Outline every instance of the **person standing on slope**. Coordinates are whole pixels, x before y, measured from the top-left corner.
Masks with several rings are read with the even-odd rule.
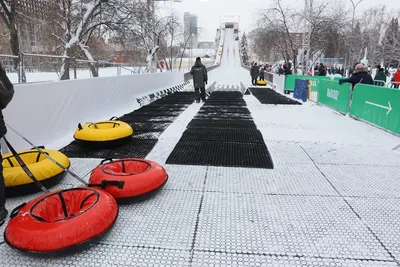
[[[13,85],[7,76],[6,73],[1,64],[0,65],[0,108],[3,109],[6,107],[11,100],[14,93],[14,89]],[[5,203],[6,199],[5,194],[5,185],[3,173],[2,157],[0,152],[0,225],[1,227],[4,223],[8,214],[8,212],[5,207]],[[7,132],[7,130],[2,112],[0,109],[0,138],[3,138]]]
[[[194,86],[195,88],[195,97],[196,103],[200,103],[200,97],[203,102],[207,101],[206,100],[205,86],[208,82],[208,76],[206,67],[202,64],[201,59],[200,57],[197,57],[194,66],[192,66],[190,73],[193,77]]]
[[[259,69],[257,65],[257,63],[253,63],[255,64],[251,67],[250,72],[250,73],[252,80],[252,85],[256,85],[259,74]]]

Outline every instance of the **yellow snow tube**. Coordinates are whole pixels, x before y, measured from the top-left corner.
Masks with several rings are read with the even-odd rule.
[[[264,86],[266,86],[267,82],[263,80],[258,80],[257,83],[257,85]]]
[[[75,132],[74,137],[77,143],[82,146],[85,147],[99,148],[114,147],[125,143],[130,140],[133,134],[133,130],[131,126],[124,122],[116,120],[110,120],[108,121],[101,121],[94,123],[87,123],[83,125],[79,124],[78,128]]]
[[[35,149],[34,149],[17,152],[30,171],[37,180],[46,186],[51,186],[57,184],[65,175],[64,169],[61,168],[45,156]],[[7,196],[18,196],[40,191],[32,180],[20,166],[12,153],[2,154],[3,160],[2,164]],[[67,156],[57,150],[41,149],[44,152],[66,169],[70,168],[70,161]]]

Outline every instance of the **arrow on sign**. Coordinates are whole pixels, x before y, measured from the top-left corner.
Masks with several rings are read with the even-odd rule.
[[[388,106],[385,106],[374,103],[373,102],[365,101],[365,103],[371,105],[382,108],[387,110],[389,111],[385,114],[388,115],[392,110],[391,104],[392,103],[388,102]]]

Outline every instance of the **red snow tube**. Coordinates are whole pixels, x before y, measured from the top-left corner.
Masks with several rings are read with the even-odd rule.
[[[148,160],[130,158],[128,159],[123,159],[114,161],[110,159],[103,160],[101,163],[91,174],[89,182],[91,184],[101,184],[105,181],[124,181],[125,183],[123,189],[118,188],[114,186],[106,186],[105,190],[111,194],[116,200],[128,199],[144,195],[152,192],[162,187],[168,181],[168,176],[164,168],[155,162]],[[107,161],[111,161],[108,163],[104,163]]]
[[[11,213],[11,218],[5,230],[4,234],[5,242],[13,248],[20,250],[29,252],[42,253],[57,252],[67,250],[79,245],[87,244],[91,240],[104,234],[115,223],[118,213],[118,206],[115,200],[111,195],[104,191],[86,187],[72,188],[74,189],[61,190],[45,194],[27,203],[22,204]]]

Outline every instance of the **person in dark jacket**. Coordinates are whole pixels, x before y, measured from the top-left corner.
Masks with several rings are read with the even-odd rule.
[[[321,61],[319,69],[319,76],[326,76],[327,72],[326,73],[326,68]]]
[[[6,199],[5,194],[5,186],[3,172],[3,167],[1,163],[3,159],[2,160],[1,152],[0,154],[0,226],[3,225],[8,214],[8,212],[5,207],[5,203]],[[13,88],[13,86],[1,64],[0,65],[0,81],[5,88]],[[3,138],[7,132],[7,128],[6,128],[3,115],[1,109],[0,111],[0,138]]]
[[[386,78],[387,78],[383,68],[382,69],[380,65],[377,66],[378,71],[375,76],[374,79],[374,81],[383,81],[384,83],[385,84],[379,83],[378,85],[384,86],[386,83]]]
[[[290,62],[286,62],[288,63],[285,63],[283,67],[284,71],[284,75],[286,76],[287,75],[291,75],[292,73],[292,66]]]
[[[202,64],[201,59],[200,57],[197,57],[194,65],[191,69],[190,73],[193,77],[193,79],[195,90],[195,99],[197,103],[200,103],[200,97],[203,102],[207,101],[206,100],[205,86],[208,82],[208,76],[206,67]]]
[[[339,84],[347,83],[351,83],[352,84],[352,88],[354,88],[356,84],[360,83],[365,84],[369,84],[373,85],[373,80],[371,76],[371,75],[368,74],[368,70],[367,67],[362,64],[357,64],[355,67],[353,74],[350,78],[345,79],[341,79],[339,80]]]
[[[250,72],[250,73],[252,80],[252,84],[255,85],[256,85],[258,76],[259,76],[259,69],[257,65],[257,63],[253,63],[255,64],[251,67]]]

